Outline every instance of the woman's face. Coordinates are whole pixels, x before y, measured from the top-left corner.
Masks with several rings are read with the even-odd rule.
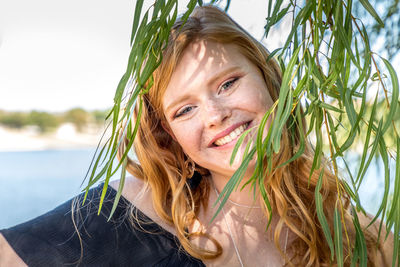
[[[186,154],[199,165],[209,170],[212,175],[220,175],[231,177],[235,170],[240,166],[241,156],[237,157],[233,165],[229,164],[232,151],[239,136],[247,129],[258,125],[266,112],[273,103],[260,70],[244,56],[240,52],[234,44],[223,44],[206,41],[200,41],[191,44],[186,49],[173,74],[163,97],[163,108],[168,124],[165,128],[181,146]],[[239,150],[238,155],[244,155],[245,143]]]

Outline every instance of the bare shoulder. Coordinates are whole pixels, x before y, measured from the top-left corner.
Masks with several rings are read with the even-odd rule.
[[[1,233],[0,234],[0,267],[13,266],[18,267],[27,266],[23,261],[16,253]]]
[[[383,224],[381,230],[379,242],[377,255],[376,259],[375,266],[392,266],[392,260],[394,248],[394,236],[392,232],[386,232],[386,224]],[[361,226],[365,228],[366,227],[376,236],[378,236],[379,229],[381,220],[376,220],[372,225],[368,227],[373,217],[373,216],[369,215],[365,215],[361,213],[358,213],[358,217],[360,221]]]
[[[147,195],[151,195],[144,181],[132,176],[130,176],[125,179],[122,192],[122,196],[136,206],[141,202],[142,202],[142,198],[146,198],[150,196]],[[109,183],[109,184],[114,190],[118,191],[118,189],[120,185],[120,180],[114,180]]]
[[[122,196],[125,198],[144,214],[162,227],[173,234],[175,234],[175,228],[160,218],[156,212],[153,206],[152,196],[151,192],[151,188],[142,180],[132,176],[126,177],[123,188],[122,192]],[[114,180],[109,183],[110,186],[117,191],[121,180]]]

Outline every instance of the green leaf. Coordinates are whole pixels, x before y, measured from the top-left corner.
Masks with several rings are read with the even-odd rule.
[[[353,222],[356,232],[356,239],[353,254],[357,255],[355,256],[357,257],[353,257],[352,263],[357,261],[359,258],[359,266],[365,267],[368,266],[367,248],[363,230],[359,222],[358,216],[356,210],[352,206]]]
[[[296,127],[296,128],[300,134],[300,142],[299,147],[296,153],[288,160],[277,167],[276,168],[278,169],[301,157],[305,150],[305,138],[302,128],[303,130],[303,124],[300,111],[300,106],[299,104],[296,108],[296,117],[295,121],[296,125],[292,127]]]
[[[248,165],[253,157],[256,151],[254,147],[249,153],[243,160],[240,166],[234,174],[229,180],[221,192],[216,201],[213,206],[215,206],[219,204],[218,208],[211,220],[210,223],[214,220],[219,213],[220,212],[227,201],[230,195],[233,191],[239,184],[242,180]]]
[[[292,105],[292,91],[290,87],[291,86],[290,81],[292,77],[294,68],[300,48],[299,46],[295,51],[287,67],[283,76],[280,91],[277,110],[275,115],[275,119],[272,125],[272,135],[274,151],[277,152],[280,148],[281,130],[282,130],[291,111]]]
[[[324,102],[319,101],[318,104],[321,108],[327,109],[332,111],[340,113],[344,113],[344,111],[331,105]]]
[[[331,253],[331,260],[333,260],[335,254],[334,245],[329,227],[323,208],[323,203],[322,196],[320,192],[322,185],[323,176],[323,172],[320,172],[319,178],[315,189],[315,200],[317,216],[320,223],[326,240],[330,249]]]
[[[369,146],[371,134],[373,127],[372,127],[374,124],[374,117],[376,113],[376,109],[378,97],[378,95],[376,95],[374,103],[372,107],[371,114],[369,119],[367,123],[368,123],[368,126],[366,134],[366,138],[364,142],[364,146],[361,159],[359,166],[359,172],[357,176],[356,181],[359,181],[360,177],[364,174],[366,170],[364,172],[363,170],[365,161]],[[375,150],[375,149],[370,153],[372,156]],[[375,142],[376,144],[378,143],[376,142]]]
[[[230,165],[232,165],[237,154],[238,150],[241,146],[242,145],[245,138],[253,129],[253,128],[246,130],[238,139],[232,152],[230,160]],[[249,143],[251,143],[251,140],[249,140]]]
[[[387,119],[385,123],[382,128],[382,132],[386,132],[386,131],[391,124],[393,120],[393,118],[396,113],[397,107],[398,107],[399,93],[399,85],[398,78],[396,72],[390,62],[383,58],[381,58],[383,61],[390,74],[392,85],[392,98],[388,116],[387,117]]]
[[[343,27],[341,24],[336,24],[336,29],[335,34],[336,38],[340,40],[346,49],[348,54],[356,67],[360,69],[361,68],[358,63],[358,62],[355,57],[352,50],[351,44]]]
[[[335,245],[336,257],[337,263],[339,267],[343,267],[343,263],[344,259],[343,254],[343,249],[342,234],[343,236],[342,229],[342,225],[340,213],[336,204],[334,212],[334,235]]]
[[[126,175],[126,170],[127,162],[126,158],[123,162],[123,170],[121,171],[121,175],[120,177],[118,190],[114,200],[113,205],[108,218],[107,221],[110,221],[117,207],[121,196],[125,181]]]
[[[143,5],[144,0],[137,0],[135,8],[134,17],[131,34],[131,38],[130,43],[132,45],[134,38],[134,37],[136,33],[139,22],[140,17]]]
[[[361,3],[364,7],[374,18],[379,24],[382,28],[383,27],[385,26],[383,21],[382,21],[377,13],[369,2],[368,0],[360,0]]]

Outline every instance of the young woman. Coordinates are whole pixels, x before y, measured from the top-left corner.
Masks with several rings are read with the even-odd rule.
[[[21,265],[37,266],[70,264],[85,266],[314,266],[328,266],[335,264],[316,213],[314,193],[320,172],[325,176],[321,192],[324,197],[324,212],[332,230],[335,203],[341,200],[346,210],[344,221],[350,245],[344,244],[344,260],[346,267],[351,264],[350,247],[354,246],[356,233],[353,225],[348,196],[338,199],[335,179],[327,163],[309,178],[313,155],[309,145],[300,158],[268,174],[264,180],[272,207],[271,224],[268,228],[268,213],[257,186],[255,192],[248,186],[233,192],[217,216],[212,220],[217,208],[214,204],[219,194],[240,164],[246,143],[252,141],[263,116],[278,98],[282,74],[275,60],[268,60],[268,51],[224,13],[215,7],[197,7],[186,23],[178,22],[173,27],[161,64],[154,73],[154,84],[147,94],[143,95],[144,106],[134,147],[138,162],[130,160],[126,169],[134,176],[125,181],[123,196],[111,221],[107,221],[119,181],[111,182],[102,211],[103,216],[96,216],[102,185],[91,190],[87,202],[81,207],[82,195],[33,221],[2,231],[0,238],[0,266]],[[390,266],[392,253],[391,239],[377,241],[377,228],[374,224],[368,228],[369,219],[359,215],[366,239],[369,266]],[[281,149],[272,160],[275,167],[294,156],[301,129],[290,132],[285,128],[282,139]],[[230,164],[230,156],[238,138],[247,128],[251,131],[233,164]],[[249,165],[241,185],[250,178],[255,164],[255,159]]]

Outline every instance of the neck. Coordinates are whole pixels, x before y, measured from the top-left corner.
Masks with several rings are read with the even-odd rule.
[[[233,190],[228,199],[232,202],[238,206],[249,207],[260,207],[259,196],[259,190],[257,185],[254,191],[254,187],[250,184],[244,185],[250,177],[244,177],[237,188]],[[216,174],[212,174],[211,177],[212,182],[219,194],[221,193],[231,177],[228,177]],[[256,194],[253,193],[256,192]]]
[[[273,240],[274,231],[279,218],[278,214],[272,214],[270,226],[269,221],[264,208],[261,207],[259,190],[257,186],[255,190],[257,196],[254,196],[254,190],[251,185],[247,185],[241,190],[240,190],[248,180],[244,178],[239,185],[238,190],[234,190],[229,197],[227,202],[224,205],[220,213],[221,218],[227,217],[231,220],[240,225],[245,226],[247,230],[256,231],[259,233],[263,233],[267,235],[269,240]],[[210,203],[208,212],[209,216],[213,216],[219,207],[221,202],[216,200],[228,181],[228,179],[222,180],[221,177],[215,176],[210,177],[212,183],[210,190]],[[231,201],[235,202],[234,205]]]

